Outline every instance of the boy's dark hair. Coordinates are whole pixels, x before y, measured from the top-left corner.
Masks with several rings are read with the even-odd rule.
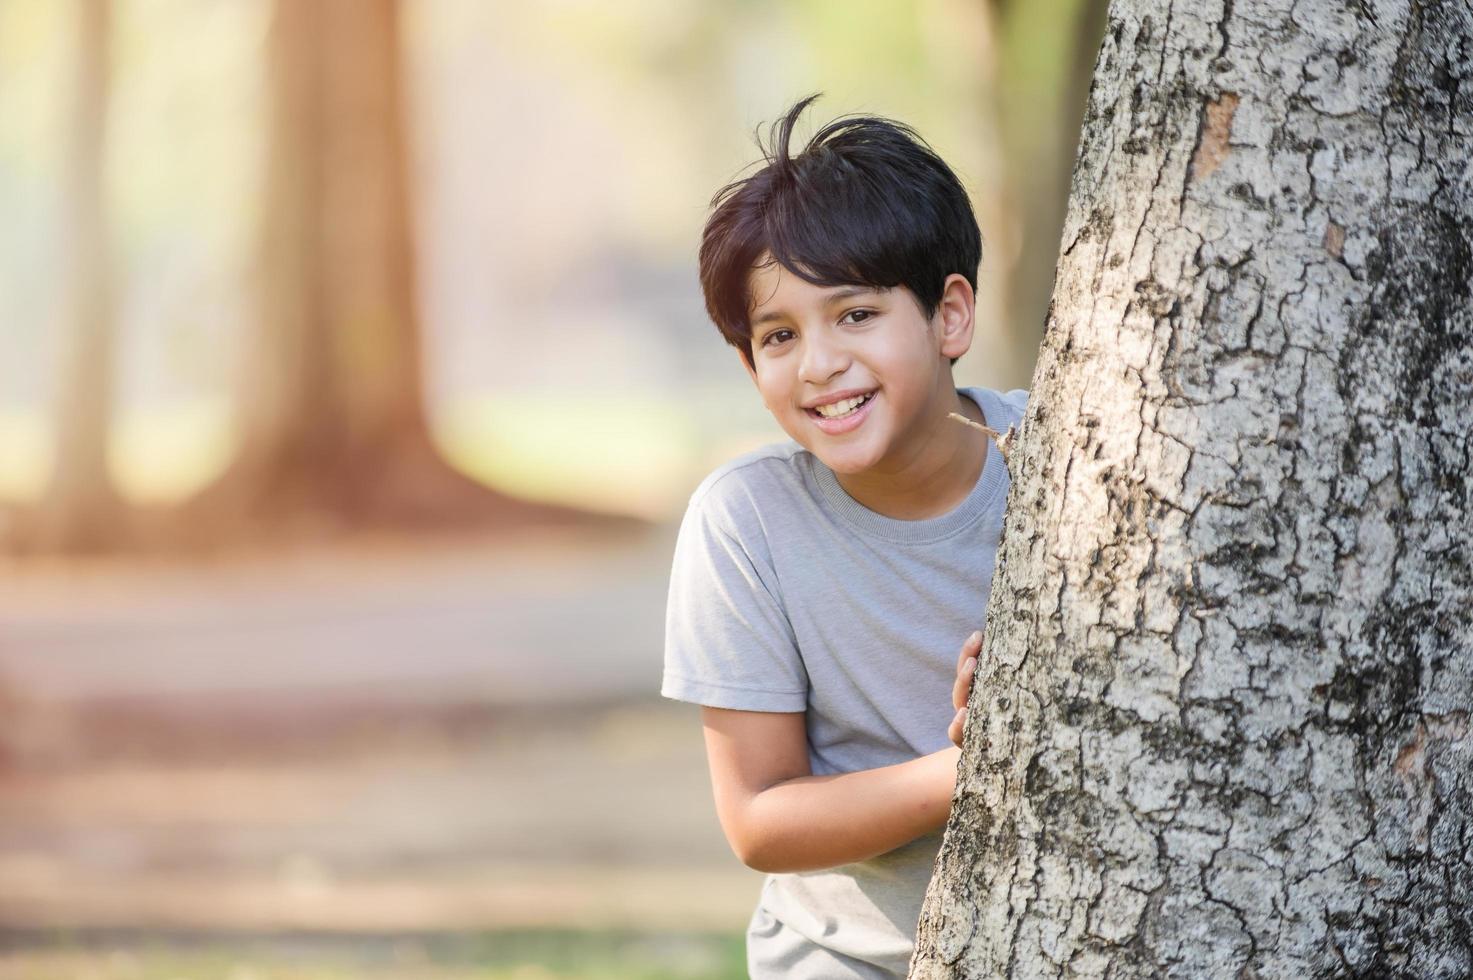
[[[725,185],[713,197],[699,252],[700,279],[708,313],[728,343],[737,348],[750,366],[753,361],[747,277],[764,251],[799,278],[818,286],[860,285],[880,288],[907,287],[928,319],[936,312],[947,275],[961,273],[975,290],[981,255],[981,236],[967,193],[954,173],[910,126],[881,117],[854,116],[837,119],[820,129],[796,157],[788,147],[796,119],[819,94],[801,99],[771,128],[767,147],[756,137],[766,165],[753,174]]]

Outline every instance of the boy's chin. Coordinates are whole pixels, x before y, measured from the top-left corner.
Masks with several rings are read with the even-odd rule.
[[[866,455],[858,455],[851,453],[832,453],[810,450],[826,466],[836,474],[842,476],[859,476],[872,469],[879,462]]]
[[[835,446],[824,437],[813,438],[813,433],[808,431],[796,431],[789,429],[787,434],[836,474],[847,476],[860,475],[871,469],[881,461],[874,453],[859,445]]]

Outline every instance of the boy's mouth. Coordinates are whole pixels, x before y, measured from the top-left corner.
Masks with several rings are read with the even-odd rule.
[[[856,396],[822,406],[822,412],[818,408],[805,409],[816,426],[824,433],[833,436],[844,434],[861,426],[870,413],[878,391],[873,391],[861,396]],[[832,411],[833,415],[826,415],[822,413]]]
[[[845,418],[857,412],[873,398],[876,392],[872,391],[861,396],[856,396],[836,402],[808,409],[809,414],[823,419],[830,420]]]

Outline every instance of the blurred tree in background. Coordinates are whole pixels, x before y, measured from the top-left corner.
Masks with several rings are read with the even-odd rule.
[[[330,528],[459,526],[469,523],[560,523],[606,519],[502,495],[447,464],[431,441],[426,418],[421,331],[418,316],[398,0],[277,0],[268,39],[270,117],[254,291],[259,312],[243,351],[235,397],[237,451],[225,473],[180,506],[145,515],[127,508],[109,474],[107,449],[113,393],[113,298],[103,188],[103,142],[106,131],[109,3],[78,0],[77,75],[65,202],[71,268],[65,295],[67,342],[61,359],[53,477],[36,513],[13,520],[14,542],[24,552],[97,552],[145,542],[153,546],[229,543],[272,530],[295,534]]]
[[[114,353],[113,273],[103,189],[104,144],[109,97],[111,3],[107,0],[85,0],[75,5],[76,48],[72,64],[73,89],[70,95],[64,210],[66,270],[59,327],[64,337],[55,402],[56,449],[50,482],[30,528],[34,537],[27,546],[42,551],[102,550],[123,545],[126,535],[125,504],[117,492],[108,469],[107,448],[112,406]]]
[[[988,260],[1004,265],[997,274],[1002,286],[1000,304],[1004,319],[1002,350],[1010,360],[1005,372],[1025,385],[1032,371],[1053,286],[1059,240],[1093,66],[1105,26],[1106,0],[1052,0],[1032,3],[1021,0],[990,0],[988,6],[996,48],[992,91],[997,139],[1001,147],[999,174],[987,192],[998,199],[997,213],[1005,248],[992,251]]]
[[[257,285],[261,316],[246,352],[236,408],[240,434],[238,455],[220,479],[182,509],[185,530],[299,521],[422,527],[482,520],[520,521],[556,518],[560,509],[508,499],[450,467],[432,444],[426,419],[421,335],[415,299],[416,277],[397,0],[276,0],[269,38],[271,119]]]

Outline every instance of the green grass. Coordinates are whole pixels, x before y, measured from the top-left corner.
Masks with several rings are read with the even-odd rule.
[[[59,934],[25,942],[7,941],[0,956],[0,980],[338,980],[412,977],[427,980],[679,980],[686,978],[740,978],[746,976],[744,938],[741,934],[645,934],[613,931],[531,930],[464,934],[381,936],[268,935],[247,937],[174,935],[74,936]]]

